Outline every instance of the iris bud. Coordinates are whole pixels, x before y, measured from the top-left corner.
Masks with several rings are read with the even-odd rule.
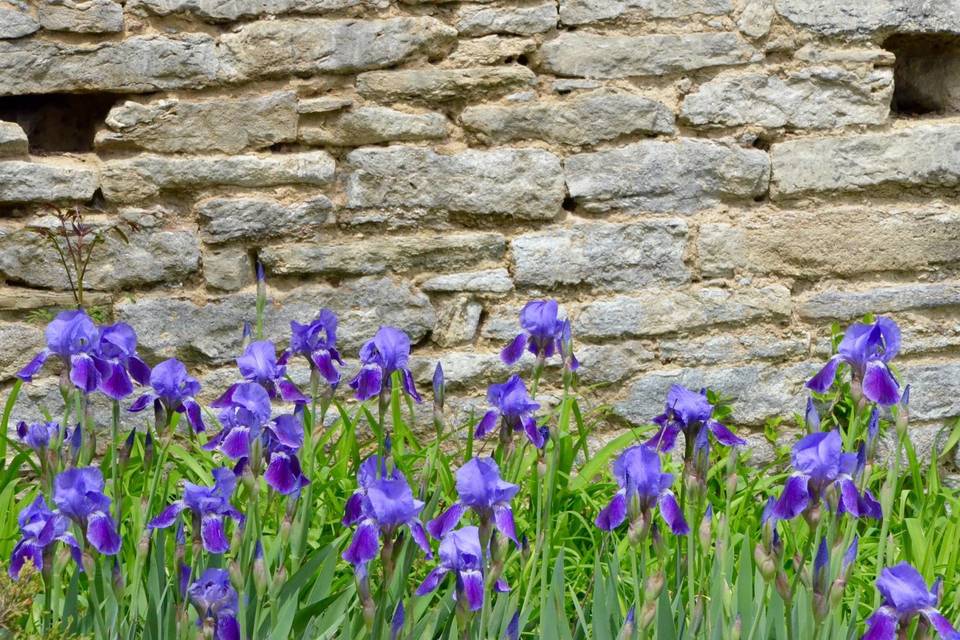
[[[150,541],[149,535],[146,531],[138,542],[138,554],[140,558],[146,558],[149,551]]]
[[[740,640],[742,632],[742,617],[738,614],[736,618],[732,627],[730,636],[731,640]],[[759,612],[756,614],[759,615]]]
[[[764,580],[768,582],[774,578],[776,573],[776,566],[773,560],[767,552],[762,543],[758,543],[755,547],[754,552],[754,559]]]
[[[660,571],[647,578],[645,592],[647,601],[654,601],[659,597],[664,587],[665,579],[663,572]]]
[[[829,596],[829,604],[831,609],[836,608],[841,602],[846,585],[846,581],[841,577],[834,581],[830,589]]]
[[[275,574],[272,585],[272,589],[275,594],[285,583],[287,578],[287,574],[285,566],[281,565]]]
[[[657,609],[655,602],[647,602],[642,609],[640,625],[641,629],[645,629],[651,625],[656,615]]]
[[[792,590],[786,575],[781,569],[777,574],[775,585],[776,590],[782,599],[786,602],[792,600]]]
[[[228,570],[231,582],[236,590],[240,592],[243,588],[244,578],[243,573],[238,562],[235,559],[229,562]]]
[[[706,548],[710,546],[712,538],[712,523],[709,512],[701,521],[698,531],[698,534],[701,545]]]

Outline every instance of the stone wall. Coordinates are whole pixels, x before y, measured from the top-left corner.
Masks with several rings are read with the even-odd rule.
[[[88,275],[89,303],[137,328],[148,360],[177,355],[190,363],[213,392],[229,382],[242,322],[253,314],[253,263],[260,257],[272,288],[268,335],[284,341],[290,319],[307,320],[323,305],[340,313],[343,351],[352,355],[381,322],[403,327],[416,342],[414,373],[425,386],[434,361],[443,359],[456,408],[477,407],[486,384],[508,374],[496,353],[515,332],[517,311],[528,298],[555,295],[574,319],[583,380],[596,402],[611,404],[610,429],[654,416],[670,383],[713,387],[735,397],[738,423],[752,427],[802,408],[802,383],[828,354],[829,324],[873,311],[892,314],[905,329],[902,375],[914,384],[913,417],[929,431],[960,412],[960,281],[955,263],[960,255],[960,116],[960,1],[872,0],[541,0],[458,2],[405,0],[88,0],[0,0],[0,243],[0,376],[5,382],[41,343],[42,311],[70,303],[55,255],[43,246],[44,202],[93,204],[92,224],[121,218],[137,225],[128,244],[111,239]],[[56,406],[55,379],[33,383],[18,413]]]

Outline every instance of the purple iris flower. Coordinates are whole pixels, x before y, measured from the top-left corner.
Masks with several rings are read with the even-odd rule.
[[[229,540],[224,527],[224,518],[230,518],[240,525],[244,520],[244,516],[230,503],[237,481],[235,474],[226,467],[213,470],[214,486],[203,486],[185,482],[183,498],[172,503],[155,518],[148,523],[148,529],[167,528],[177,522],[181,513],[185,510],[189,510],[193,513],[194,532],[199,531],[204,548],[210,553],[221,554],[229,550]]]
[[[209,568],[194,582],[189,585],[187,592],[190,599],[199,614],[198,625],[202,625],[204,621],[209,620],[214,623],[213,640],[240,640],[240,628],[237,620],[238,600],[237,593],[230,583],[229,573],[223,569]]]
[[[288,414],[281,415],[271,420],[272,405],[268,393],[259,383],[247,382],[235,385],[229,399],[221,398],[213,405],[224,408],[219,417],[224,429],[203,446],[208,450],[217,449],[232,460],[249,461],[255,444],[260,444],[259,449],[268,463],[263,477],[273,489],[286,496],[297,492],[309,482],[304,475],[297,454],[304,441],[303,423],[296,415]]]
[[[284,401],[305,404],[308,400],[293,383],[285,378],[287,356],[286,352],[278,359],[276,353],[276,349],[273,343],[269,341],[256,341],[248,345],[243,354],[237,360],[238,367],[244,380],[261,385],[267,392],[270,398],[275,398],[279,395]],[[212,406],[224,405],[229,404],[231,396],[240,383],[229,386],[227,390]]]
[[[51,441],[56,440],[60,431],[60,425],[55,422],[41,422],[28,424],[24,421],[20,421],[17,426],[17,432],[18,436],[27,446],[36,451],[43,451],[48,447]]]
[[[827,488],[834,487],[839,495],[838,513],[849,513],[855,517],[868,517],[878,519],[882,516],[879,503],[867,489],[861,495],[853,479],[858,467],[858,454],[842,452],[842,438],[837,430],[828,432],[819,432],[804,437],[793,448],[791,461],[795,471],[787,480],[781,495],[774,505],[773,514],[777,519],[789,520],[817,505],[824,499]]]
[[[46,348],[41,351],[24,367],[17,373],[17,377],[26,382],[31,381],[51,355],[58,356],[68,368],[71,382],[86,393],[91,393],[96,390],[100,382],[100,375],[96,367],[92,356],[97,347],[99,335],[95,324],[84,310],[62,311],[47,325],[45,332]]]
[[[194,397],[200,392],[200,383],[188,374],[185,365],[177,359],[170,359],[156,365],[150,373],[150,384],[153,391],[144,394],[135,400],[128,410],[132,412],[139,412],[151,404],[162,407],[169,418],[174,412],[186,414],[189,423],[196,432],[205,431],[200,408]]]
[[[887,364],[899,353],[901,340],[900,331],[894,320],[881,317],[873,324],[853,323],[847,330],[838,347],[838,351],[815,376],[806,383],[807,388],[819,393],[824,393],[832,386],[840,363],[845,362],[851,367],[854,383],[862,386],[863,395],[869,400],[884,406],[895,405],[900,399],[899,384]]]
[[[150,378],[150,368],[137,354],[137,340],[136,333],[130,325],[122,322],[100,328],[98,343],[94,361],[99,377],[98,389],[110,398],[120,400],[130,395],[133,391],[132,377],[140,385],[148,385]]]
[[[314,320],[305,325],[291,320],[291,332],[290,345],[287,353],[291,355],[303,355],[308,361],[312,369],[317,371],[330,385],[335,387],[340,381],[340,373],[334,365],[334,361],[343,367],[344,363],[336,347],[336,333],[338,321],[336,316],[330,309],[322,309]]]
[[[667,452],[674,448],[677,436],[683,431],[687,449],[692,456],[693,446],[703,429],[713,434],[719,443],[726,446],[743,446],[747,442],[731,432],[726,426],[711,418],[713,408],[705,394],[692,391],[680,385],[673,385],[668,392],[665,413],[653,418],[653,422],[660,427],[658,431],[646,444],[662,452]],[[707,438],[705,432],[701,438]]]
[[[621,525],[628,517],[633,521],[640,517],[649,524],[650,512],[655,505],[659,506],[660,513],[675,535],[687,535],[690,529],[670,488],[673,481],[673,475],[662,471],[660,456],[657,451],[645,445],[637,445],[628,448],[615,460],[612,466],[614,476],[620,488],[608,506],[601,510],[595,521],[596,526],[606,531],[610,531]]]
[[[104,479],[98,467],[71,468],[58,474],[54,480],[54,500],[60,512],[78,524],[85,533],[87,539],[96,550],[105,555],[114,555],[120,550],[121,541],[117,526],[109,512],[111,501],[104,493]]]
[[[523,330],[501,351],[501,359],[508,365],[516,364],[526,349],[539,358],[548,358],[557,353],[563,353],[564,349],[563,343],[565,334],[569,340],[569,324],[558,319],[559,306],[556,300],[536,300],[528,302],[520,312],[520,324]],[[575,359],[571,359],[571,368],[576,368]]]
[[[488,402],[495,407],[487,412],[476,426],[475,437],[483,438],[495,428],[499,420],[501,424],[501,429],[514,432],[523,430],[531,442],[539,449],[545,445],[544,433],[538,430],[533,413],[541,407],[529,395],[523,380],[515,373],[504,384],[494,384],[489,387],[487,395]]]
[[[472,611],[478,611],[483,605],[484,596],[483,553],[479,537],[479,529],[474,526],[468,526],[447,533],[439,544],[440,563],[428,575],[416,590],[416,595],[422,596],[436,590],[443,578],[449,573],[454,573],[456,577],[456,599],[465,607]],[[498,591],[508,591],[509,587],[500,579],[494,588]]]
[[[389,388],[391,376],[395,372],[400,372],[404,391],[417,402],[421,402],[421,398],[416,389],[411,371],[408,367],[410,351],[410,340],[406,333],[394,327],[381,326],[373,339],[366,342],[360,350],[361,369],[349,384],[356,392],[357,399],[362,401],[379,395],[384,387]]]
[[[960,634],[953,626],[936,608],[941,597],[942,583],[938,578],[929,590],[922,576],[913,566],[904,561],[892,567],[883,569],[877,583],[877,588],[883,597],[882,605],[867,621],[867,631],[861,640],[896,640],[898,629],[905,630],[916,615],[922,615],[927,623],[945,640],[960,640]]]
[[[468,508],[474,511],[480,519],[483,527],[493,523],[505,537],[519,545],[516,535],[514,519],[510,502],[519,490],[519,486],[505,481],[500,477],[499,467],[492,458],[473,458],[456,471],[456,486],[460,500],[452,505],[442,514],[427,524],[427,530],[434,538],[441,539],[456,526]]]
[[[364,571],[366,563],[375,558],[379,549],[381,536],[392,539],[400,527],[407,526],[415,542],[429,558],[433,556],[419,515],[425,504],[415,498],[404,476],[398,471],[388,474],[381,474],[377,469],[378,459],[374,457],[372,465],[366,464],[358,491],[359,501],[348,502],[343,521],[345,526],[358,525],[350,545],[342,555],[343,559],[354,565],[358,571]],[[375,477],[370,477],[371,465]]]
[[[37,570],[42,570],[48,549],[53,543],[58,541],[68,545],[80,571],[83,571],[79,543],[69,531],[70,521],[60,513],[49,509],[42,495],[38,495],[32,503],[21,511],[18,517],[21,538],[14,547],[11,556],[9,574],[13,580],[17,580],[26,560],[30,559]]]
[[[348,500],[345,506],[345,514],[342,520],[343,526],[350,526],[359,521],[362,517],[363,502],[368,488],[379,478],[396,479],[406,479],[401,471],[395,467],[388,471],[387,461],[376,455],[372,455],[361,464],[357,472],[358,487]]]

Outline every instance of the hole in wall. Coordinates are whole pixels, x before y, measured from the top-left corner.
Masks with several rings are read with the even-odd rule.
[[[17,122],[27,134],[30,152],[38,154],[49,152],[88,152],[93,150],[96,130],[104,121],[111,107],[120,99],[119,95],[106,93],[72,94],[59,94],[55,93],[0,97],[0,120]]]
[[[886,40],[882,46],[896,55],[894,74],[894,94],[891,107],[893,112],[901,115],[948,114],[960,113],[960,36],[949,34],[896,34]]]
[[[576,202],[574,198],[568,195],[563,199],[561,207],[566,211],[571,212],[575,211],[576,207]]]

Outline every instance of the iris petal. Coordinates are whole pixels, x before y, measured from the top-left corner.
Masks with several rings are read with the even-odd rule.
[[[662,494],[659,499],[660,512],[665,521],[670,527],[674,534],[679,535],[687,535],[690,529],[672,492],[667,491]]]
[[[101,553],[105,555],[114,555],[120,550],[121,540],[115,524],[110,516],[105,513],[97,511],[91,514],[87,521],[87,539],[94,548]]]
[[[793,475],[788,478],[780,498],[774,503],[773,512],[777,519],[784,520],[790,520],[804,511],[809,503],[808,477],[803,475]]]
[[[526,334],[518,334],[501,352],[500,356],[502,361],[508,365],[513,365],[522,357],[527,340]]]
[[[626,518],[627,508],[627,502],[625,494],[621,491],[616,494],[609,504],[600,511],[595,521],[596,526],[601,529],[607,531],[611,531],[621,525]]]
[[[506,537],[519,545],[519,542],[516,535],[515,524],[512,510],[509,505],[498,505],[494,507],[494,519],[497,529]]]
[[[435,590],[439,585],[440,581],[444,578],[448,571],[445,567],[435,567],[428,575],[415,591],[416,595],[423,596]]]
[[[210,553],[219,554],[225,553],[229,548],[229,542],[224,527],[223,517],[218,514],[207,513],[203,515],[201,525],[201,537],[204,548]]]
[[[870,400],[884,406],[890,406],[898,403],[900,399],[899,384],[887,366],[879,360],[872,360],[867,365],[863,381],[863,394]]]
[[[483,607],[484,591],[484,586],[482,573],[477,570],[466,570],[460,572],[460,576],[463,586],[463,591],[468,605],[471,611],[476,611]]]
[[[458,502],[452,505],[442,514],[427,523],[426,527],[431,536],[437,539],[443,538],[447,533],[455,528],[466,511],[466,507],[462,503]]]
[[[821,370],[806,383],[806,387],[818,393],[826,393],[832,385],[835,379],[840,360],[838,356],[834,356],[827,362]]]

